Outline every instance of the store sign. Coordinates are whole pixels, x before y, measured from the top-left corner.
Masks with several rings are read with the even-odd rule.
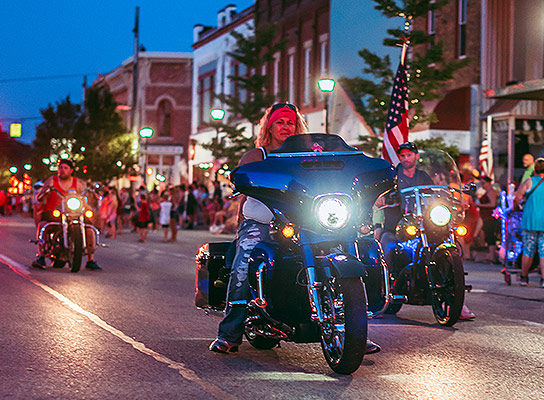
[[[21,137],[22,131],[22,124],[18,123],[13,123],[11,124],[10,125],[10,137]]]

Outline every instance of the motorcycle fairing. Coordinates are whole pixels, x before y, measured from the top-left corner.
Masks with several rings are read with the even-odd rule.
[[[306,228],[316,228],[313,204],[315,197],[323,194],[334,193],[344,193],[352,198],[351,216],[346,228],[351,228],[359,222],[370,218],[372,206],[379,195],[393,187],[394,169],[388,161],[368,157],[361,152],[346,145],[338,135],[306,134],[290,136],[282,147],[269,155],[265,160],[242,165],[232,171],[231,178],[237,190],[242,193],[260,200],[272,210],[279,210],[292,222]],[[308,147],[313,143],[318,143],[324,151],[308,152]],[[280,152],[284,150],[293,151],[288,153]],[[326,142],[320,142],[326,135]],[[335,151],[327,151],[330,147]]]

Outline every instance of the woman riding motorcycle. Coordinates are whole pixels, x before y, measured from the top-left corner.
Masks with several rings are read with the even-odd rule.
[[[248,260],[252,251],[258,242],[270,240],[269,231],[273,215],[266,205],[250,196],[242,200],[239,216],[240,225],[238,229],[236,250],[227,291],[227,304],[236,300],[246,300],[250,298],[248,278]],[[307,132],[307,125],[296,106],[286,103],[278,103],[268,108],[261,119],[259,132],[255,143],[257,147],[247,152],[240,161],[239,165],[264,160],[269,152],[280,147],[289,136]],[[228,305],[226,309],[226,315],[219,325],[217,338],[209,345],[209,350],[220,353],[229,353],[237,351],[242,339],[247,312],[246,307],[232,307]],[[380,350],[379,346],[368,340],[366,353],[373,353]]]

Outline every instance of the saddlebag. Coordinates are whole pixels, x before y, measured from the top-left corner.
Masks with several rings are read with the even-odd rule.
[[[219,274],[224,272],[226,258],[226,254],[232,242],[216,242],[214,243],[207,243],[201,246],[195,258],[196,266],[195,299],[195,305],[200,308],[211,309],[221,311],[225,309],[228,278],[228,273],[219,284],[214,285],[214,282],[218,280]]]

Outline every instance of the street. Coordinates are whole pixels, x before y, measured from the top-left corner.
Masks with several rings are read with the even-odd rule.
[[[82,270],[74,275],[67,268],[39,270],[30,267],[37,247],[27,241],[35,235],[33,219],[20,216],[0,217],[1,328],[0,399],[99,399],[119,398],[142,399],[185,399],[202,398],[235,399],[511,399],[542,398],[544,391],[544,290],[537,287],[538,277],[532,273],[528,288],[520,287],[514,277],[512,286],[506,286],[500,273],[500,266],[470,262],[464,265],[473,291],[466,296],[466,303],[477,316],[474,321],[460,321],[452,328],[439,327],[429,306],[404,306],[397,316],[385,316],[369,322],[369,337],[383,347],[380,353],[366,356],[360,368],[351,376],[336,375],[330,370],[318,344],[281,343],[281,347],[263,352],[244,343],[237,354],[223,355],[209,352],[207,347],[214,338],[219,320],[194,307],[195,253],[202,242],[231,239],[230,235],[214,235],[202,230],[178,232],[178,243],[162,243],[162,231],[150,232],[147,243],[140,244],[136,233],[126,233],[113,240],[104,240],[110,247],[97,250],[96,259],[103,271]]]

